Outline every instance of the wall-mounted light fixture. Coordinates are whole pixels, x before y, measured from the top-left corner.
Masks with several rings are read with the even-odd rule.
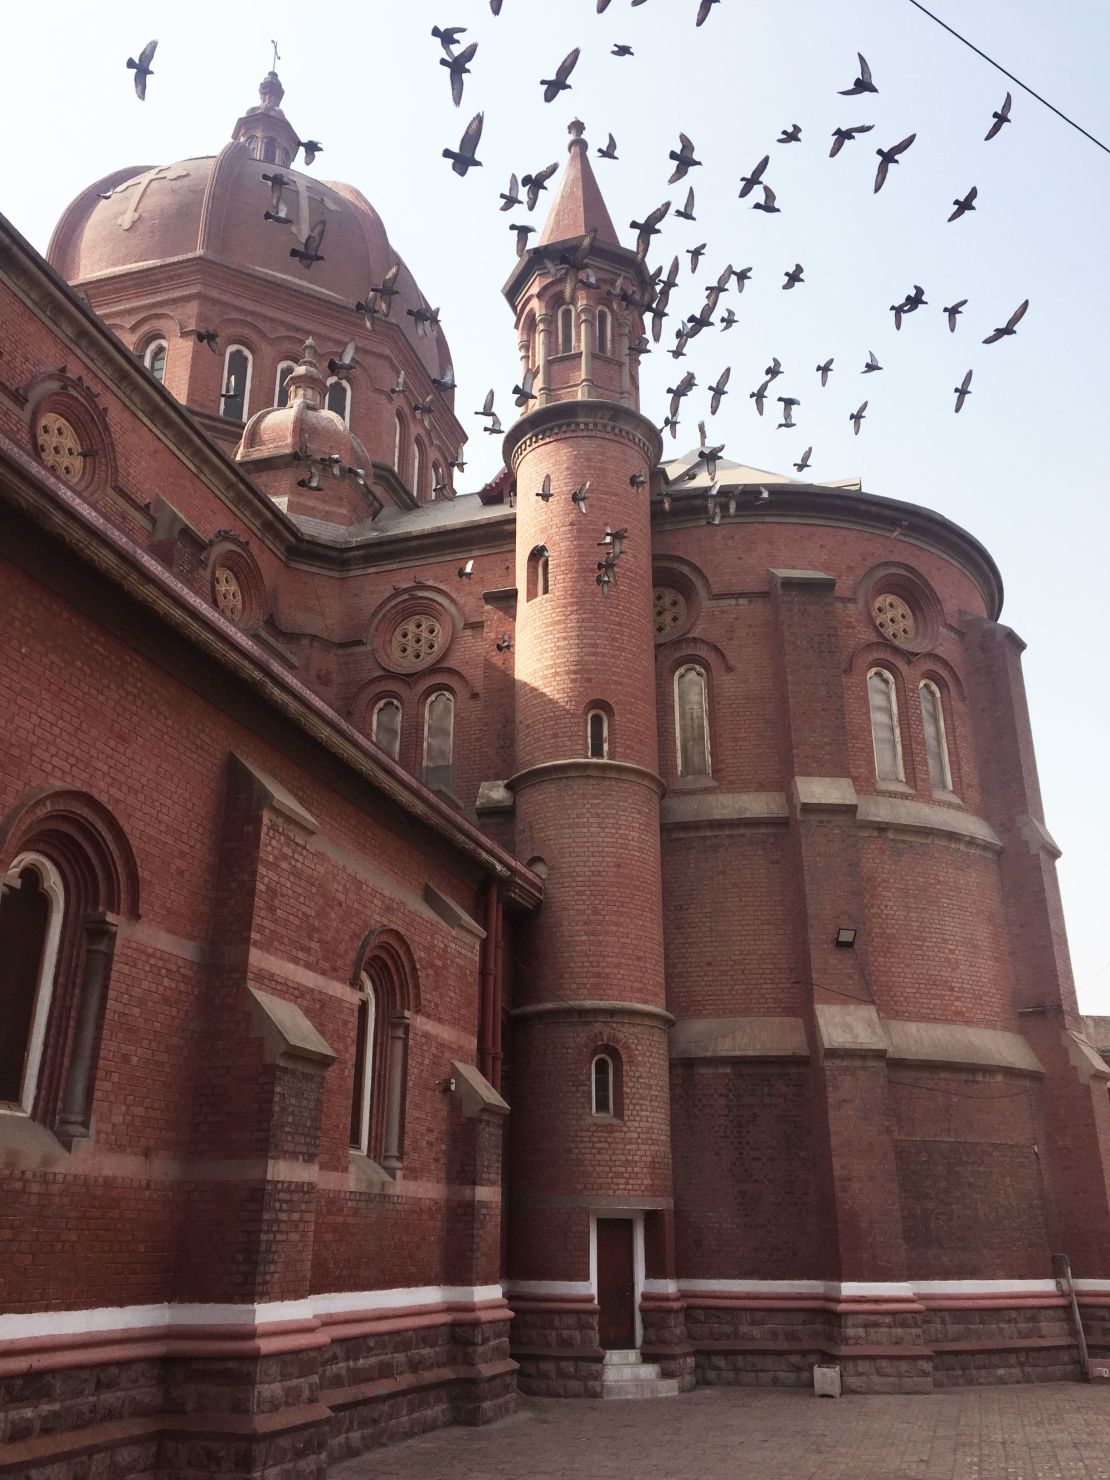
[[[835,945],[839,948],[853,948],[855,944],[857,933],[857,929],[850,927],[839,927],[836,932],[835,941]]]

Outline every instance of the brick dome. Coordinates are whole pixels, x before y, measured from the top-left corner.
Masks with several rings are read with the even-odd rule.
[[[345,424],[342,417],[324,405],[327,385],[318,368],[315,345],[310,339],[304,346],[304,357],[288,380],[289,399],[285,406],[261,409],[248,420],[235,455],[238,461],[249,463],[256,460],[286,454],[305,460],[338,458],[344,467],[369,467],[370,459],[364,446]]]
[[[199,256],[247,269],[259,277],[259,302],[272,307],[272,289],[278,280],[330,305],[352,308],[395,262],[401,266],[392,313],[430,375],[441,375],[451,361],[448,346],[437,325],[421,336],[405,310],[427,304],[414,279],[391,244],[379,214],[360,192],[346,183],[324,182],[281,161],[297,157],[298,137],[280,110],[281,84],[272,72],[260,86],[261,106],[249,110],[237,121],[232,139],[217,155],[188,158],[163,167],[133,166],[108,174],[82,191],[61,216],[48,249],[48,260],[70,284],[79,287],[143,268]],[[317,220],[327,222],[321,257],[308,271],[290,253]],[[289,182],[284,195],[290,223],[266,221],[271,189],[260,177],[279,168]],[[263,158],[268,145],[274,161]],[[360,322],[352,312],[352,330]]]

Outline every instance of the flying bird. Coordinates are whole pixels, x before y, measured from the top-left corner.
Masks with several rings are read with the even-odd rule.
[[[752,276],[753,268],[749,266],[738,270],[734,270],[733,275],[736,281],[738,294],[743,292],[746,284]]]
[[[501,14],[502,0],[490,0],[490,6],[492,14],[496,17]]]
[[[994,343],[1004,337],[1013,336],[1016,332],[1016,326],[1024,316],[1029,306],[1029,300],[1025,299],[1009,318],[1004,326],[997,328],[983,340],[984,345]]]
[[[778,424],[778,429],[795,429],[796,425],[793,420],[793,408],[801,403],[797,398],[789,397],[777,397],[779,403],[783,405],[783,421]]]
[[[852,421],[855,435],[859,435],[861,424],[866,412],[868,401],[865,400],[854,413],[850,413],[849,419]]]
[[[954,394],[956,395],[955,412],[959,413],[962,409],[968,395],[971,395],[970,386],[973,374],[973,372],[970,368],[966,373],[960,385],[954,388]]]
[[[680,424],[678,418],[673,416],[668,415],[660,428],[660,431],[670,430],[672,439],[676,439],[678,428]]]
[[[967,213],[975,210],[974,202],[977,196],[977,187],[973,186],[962,199],[958,198],[953,201],[954,209],[947,219],[950,224]]]
[[[761,183],[763,174],[769,162],[769,155],[765,155],[752,170],[750,175],[741,176],[741,188],[739,192],[739,198],[745,198],[754,188],[757,184]]]
[[[881,160],[877,168],[873,192],[878,194],[886,180],[888,172],[890,166],[900,163],[899,156],[911,146],[917,136],[914,132],[889,149],[880,149],[875,152]]]
[[[416,332],[419,337],[427,337],[433,327],[439,328],[439,308],[431,309],[422,303],[419,307],[406,309],[406,315],[413,318]],[[438,383],[433,377],[433,385]]]
[[[388,318],[391,312],[392,300],[400,291],[396,286],[400,270],[400,263],[393,263],[385,272],[379,285],[371,284],[367,291],[366,300],[355,304],[355,311],[363,313],[369,325],[377,317]]]
[[[471,120],[464,131],[457,151],[443,149],[442,156],[453,161],[451,170],[463,178],[471,167],[481,167],[482,163],[476,157],[476,151],[481,138],[484,119],[484,114],[480,111]]]
[[[762,418],[764,410],[764,404],[767,392],[771,382],[768,378],[754,391],[749,394],[749,398],[755,402],[755,409]]]
[[[692,222],[696,220],[694,213],[695,195],[692,186],[688,191],[685,203],[682,209],[676,209],[674,213],[675,217]]]
[[[793,464],[795,471],[802,472],[809,468],[811,456],[813,448],[811,446],[806,448],[799,461]]]
[[[829,375],[833,370],[834,357],[830,357],[824,363],[816,365],[816,372],[820,375],[822,388],[827,386]]]
[[[829,152],[829,158],[835,157],[841,150],[846,142],[850,142],[860,134],[871,131],[874,126],[872,124],[851,126],[845,129],[837,127],[833,132],[833,143]]]
[[[619,158],[616,152],[617,148],[617,143],[613,134],[609,132],[607,144],[602,148],[596,150],[598,157],[615,161]]]
[[[510,224],[510,230],[517,234],[516,247],[518,257],[522,257],[527,249],[527,237],[534,232],[537,228],[525,223]]]
[[[567,79],[572,72],[579,58],[580,48],[573,48],[561,62],[556,70],[555,77],[551,79],[541,79],[540,83],[544,88],[544,102],[551,103],[564,90],[569,90],[570,85]]]
[[[957,319],[969,300],[965,299],[959,300],[951,306],[944,307],[943,311],[947,318],[950,331],[954,333],[957,325]]]
[[[700,167],[703,163],[695,158],[695,144],[683,133],[679,133],[680,151],[669,151],[668,158],[675,162],[675,168],[668,180],[668,184],[675,183],[684,177],[692,167]]]
[[[536,496],[542,499],[545,503],[551,500],[552,494],[552,481],[551,474],[547,473],[544,478],[540,489],[536,491]]]
[[[678,382],[675,388],[668,387],[667,392],[670,397],[669,413],[672,418],[677,415],[682,399],[689,394],[696,385],[696,380],[693,372],[687,372]]]
[[[632,48],[625,44],[615,43],[611,50],[610,55],[617,57],[627,57],[634,56],[634,52]]]
[[[201,329],[182,330],[182,337],[195,337],[198,343],[204,343],[213,354],[219,354],[218,337],[218,331],[201,330]]]
[[[495,412],[490,416],[490,424],[482,430],[488,434],[495,435],[502,433],[503,428],[500,419]]]
[[[862,373],[872,373],[883,370],[883,368],[877,359],[873,350],[869,350],[868,355],[868,361],[863,368]]]
[[[432,385],[441,391],[447,391],[456,389],[457,387],[453,371],[453,366],[449,365],[441,376],[432,376],[431,381]]]
[[[580,513],[585,515],[587,496],[590,485],[589,479],[579,486],[571,495],[571,500],[577,506]]]
[[[294,183],[279,171],[269,174],[263,174],[260,178],[271,186],[271,210],[264,213],[264,219],[281,222],[288,222],[289,216],[283,198],[283,192],[285,187]]]
[[[1007,91],[1001,109],[992,113],[993,121],[983,141],[989,141],[998,135],[1005,125],[1011,122],[1012,95]]]
[[[515,398],[515,405],[519,408],[524,407],[532,400],[536,399],[536,395],[533,389],[536,373],[535,368],[529,368],[523,374],[521,383],[513,386],[512,391]]]
[[[803,271],[803,266],[797,262],[793,268],[785,272],[785,282],[781,285],[783,290],[788,290],[792,289],[797,285],[804,282]]]
[[[763,184],[762,188],[764,197],[763,201],[754,203],[752,208],[763,211],[770,214],[775,213],[781,213],[781,208],[777,207],[775,192],[768,186]]]
[[[726,389],[731,372],[731,367],[727,367],[718,378],[717,382],[709,387],[711,393],[710,414],[715,415],[719,409],[722,399],[727,393]]]
[[[801,141],[801,126],[795,122],[790,129],[781,129],[779,137],[776,142],[783,144],[787,144]]]
[[[700,0],[699,7],[695,24],[699,27],[703,24],[709,15],[713,4],[719,3],[719,0]],[[633,0],[633,3],[637,3],[637,0]]]
[[[405,389],[405,374],[403,369],[399,369],[396,381],[389,391],[391,397],[402,395]]]
[[[633,473],[629,478],[629,485],[634,489],[638,490],[642,489],[647,485],[648,479],[643,473]]]
[[[670,209],[671,202],[668,200],[646,216],[643,222],[633,220],[630,224],[631,229],[637,230],[636,257],[641,262],[645,261],[652,236],[659,233],[660,223],[665,217]]]
[[[126,60],[126,67],[135,71],[134,84],[135,92],[140,101],[145,100],[146,94],[146,81],[148,76],[153,75],[150,65],[158,44],[157,39],[148,41],[140,53],[138,61],[130,57]]]
[[[534,210],[539,198],[540,192],[546,190],[546,183],[557,170],[558,166],[557,162],[549,165],[537,173],[523,176],[520,183],[527,189],[526,205],[530,212]]]
[[[304,162],[307,167],[312,166],[318,153],[323,152],[323,145],[318,141],[312,139],[305,141],[298,141],[297,149],[302,150],[304,154]]]
[[[687,254],[690,258],[690,274],[695,276],[701,259],[706,249],[706,242],[696,246],[692,249],[686,249]]]
[[[441,27],[433,26],[431,30],[431,35],[440,41],[442,48],[450,57],[458,43],[459,36],[465,32],[467,28],[460,26]]]
[[[850,88],[845,90],[840,90],[840,95],[847,96],[859,95],[865,93],[877,93],[879,88],[873,83],[871,70],[862,53],[857,53],[859,64],[860,74]]]
[[[722,332],[726,332],[738,321],[736,316],[731,307],[726,310],[725,314],[719,321]]]
[[[459,107],[462,101],[464,84],[463,79],[465,75],[469,75],[469,63],[476,54],[478,43],[473,42],[456,54],[440,58],[440,65],[448,68],[450,73],[450,83],[452,99],[455,107]]]
[[[500,194],[499,199],[504,203],[498,208],[505,213],[521,203],[520,188],[517,177],[514,172],[510,177],[508,190]]]
[[[310,269],[314,262],[324,260],[319,250],[326,230],[326,221],[322,218],[314,222],[301,247],[290,249],[290,256],[300,261],[302,265],[306,270]]]
[[[350,373],[354,364],[356,349],[356,341],[352,339],[348,342],[339,358],[328,359],[328,370],[332,376],[341,381],[349,379]]]
[[[771,365],[765,368],[764,373],[768,383],[779,377],[783,372],[780,360],[776,357],[773,357]]]

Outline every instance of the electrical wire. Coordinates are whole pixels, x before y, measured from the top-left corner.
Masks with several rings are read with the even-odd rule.
[[[910,3],[1008,78],[1013,83],[1048,108],[1060,118],[1105,152],[1110,154],[1110,147],[1088,131],[1027,84],[1023,82],[968,39],[936,15],[918,0],[909,0]]]

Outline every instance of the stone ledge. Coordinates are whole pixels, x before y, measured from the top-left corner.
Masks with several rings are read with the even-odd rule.
[[[814,1008],[821,1046],[825,1055],[867,1056],[886,1057],[890,1049],[877,1009],[873,1005],[819,1004]]]
[[[264,1039],[264,1055],[267,1062],[326,1071],[337,1058],[335,1052],[296,1004],[256,988],[247,988],[255,1004],[252,1013],[256,1034]]]
[[[272,810],[309,834],[318,832],[318,825],[315,819],[291,793],[278,781],[239,753],[231,752],[229,759],[232,772],[251,789],[254,802],[259,810]]]
[[[1044,1068],[1028,1043],[1020,1034],[1003,1030],[951,1024],[883,1019],[882,1026],[889,1043],[890,1061],[923,1062],[1016,1070],[1039,1075],[1045,1074]]]
[[[965,811],[896,796],[864,794],[859,797],[857,820],[860,826],[875,830],[898,829],[908,832],[950,836],[995,851],[1001,851],[1003,845],[996,832],[985,820]]]
[[[456,901],[445,895],[430,883],[426,881],[424,891],[424,901],[441,920],[452,928],[471,934],[480,940],[485,938],[486,932]]]
[[[664,829],[693,826],[703,829],[722,827],[751,826],[768,823],[782,824],[790,820],[786,794],[779,792],[704,793],[681,794],[673,790],[661,803],[661,822]]]
[[[849,778],[797,776],[791,780],[790,793],[793,810],[796,816],[808,811],[856,813],[859,801],[853,784]]]
[[[458,1096],[464,1118],[469,1119],[485,1113],[503,1116],[509,1113],[509,1105],[474,1065],[455,1060],[451,1066],[455,1082],[454,1093]]]
[[[804,1022],[801,1018],[769,1016],[691,1019],[678,1020],[670,1033],[669,1055],[672,1060],[729,1059],[809,1059],[809,1049]]]

